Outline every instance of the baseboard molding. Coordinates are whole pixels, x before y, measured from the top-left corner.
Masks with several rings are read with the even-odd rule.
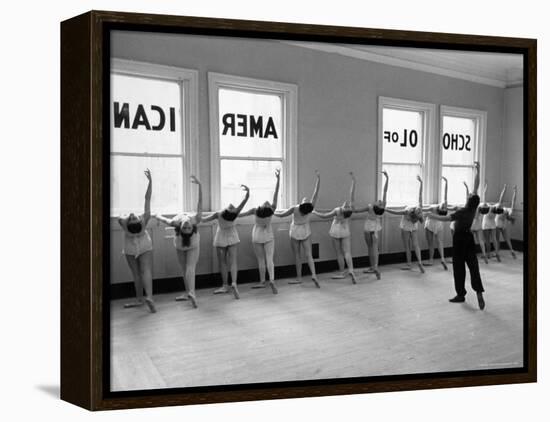
[[[153,288],[154,294],[171,293],[183,290],[183,281],[181,277],[166,278],[153,280]],[[111,284],[110,289],[110,296],[112,300],[126,298],[135,296],[134,283],[132,282]],[[214,288],[221,285],[222,281],[219,273],[196,275],[196,289],[202,289]],[[386,265],[399,263],[407,261],[404,252],[397,253],[388,253],[379,255],[379,265]],[[246,270],[239,270],[238,277],[239,284],[259,282],[259,274],[257,269],[248,269]],[[336,260],[328,260],[326,261],[316,261],[315,266],[317,274],[338,271],[338,265]],[[296,275],[295,266],[293,265],[275,267],[275,275],[276,279],[288,278]],[[367,267],[370,265],[369,256],[353,257],[353,263],[355,268],[360,268]],[[523,241],[512,239],[512,247],[517,251],[523,252]],[[444,248],[444,253],[446,257],[452,256],[452,247]],[[429,258],[429,254],[427,249],[421,251],[422,259],[425,260]],[[307,264],[303,264],[303,276],[306,276],[310,274]],[[506,243],[501,242],[501,249],[508,250]],[[439,253],[436,249],[435,254],[435,259],[439,258]],[[480,247],[477,245],[477,253],[481,252]]]

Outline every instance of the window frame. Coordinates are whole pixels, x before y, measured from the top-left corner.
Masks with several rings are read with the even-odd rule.
[[[423,130],[421,160],[420,165],[423,184],[423,203],[426,203],[433,198],[435,158],[434,149],[435,145],[435,124],[436,104],[432,103],[415,101],[390,97],[378,96],[378,131],[377,154],[377,170],[375,178],[375,199],[379,198],[383,188],[382,184],[383,180],[381,173],[383,166],[383,112],[384,108],[389,108],[398,110],[418,112],[422,113],[422,122]],[[388,206],[393,207],[400,207],[413,204],[396,204],[388,202]]]
[[[442,143],[444,131],[443,130],[443,120],[444,116],[471,119],[475,121],[475,127],[476,141],[474,153],[474,161],[480,162],[480,193],[485,179],[485,163],[487,138],[486,134],[487,128],[487,111],[453,106],[441,105],[439,113],[439,130],[438,155],[439,162],[437,168],[439,173],[438,176],[437,191],[434,196],[439,204],[443,199],[441,195],[442,182],[441,178],[443,166],[442,158],[443,152]],[[473,166],[461,165],[447,165],[447,167],[456,167],[465,168],[470,167],[473,171]],[[474,186],[469,186],[470,192]]]
[[[191,175],[198,175],[199,167],[199,124],[198,120],[199,92],[198,86],[199,74],[197,70],[122,59],[112,57],[110,65],[110,74],[115,74],[178,82],[180,89],[180,97],[181,101],[180,114],[181,121],[184,122],[181,134],[181,154],[163,153],[135,153],[110,151],[110,156],[143,157],[181,157],[183,170],[181,175],[183,192],[183,210],[193,210],[196,206],[197,194],[190,186],[189,180]],[[182,210],[173,210],[174,215],[182,211]]]
[[[227,159],[261,161],[283,161],[281,170],[283,182],[281,193],[282,204],[279,204],[281,208],[290,206],[296,201],[297,189],[297,133],[298,111],[297,105],[298,91],[298,85],[292,84],[213,72],[208,72],[209,117],[210,131],[210,148],[211,206],[213,211],[221,209],[221,159]],[[267,94],[275,94],[281,96],[282,104],[282,119],[284,138],[282,155],[281,159],[272,157],[220,156],[219,111],[219,97],[218,93],[220,88]]]

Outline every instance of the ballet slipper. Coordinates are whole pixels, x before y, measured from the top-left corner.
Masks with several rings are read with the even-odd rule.
[[[175,301],[187,301],[189,298],[189,296],[187,292],[184,293],[180,295],[175,298]]]
[[[231,289],[235,298],[236,299],[240,299],[240,295],[238,290],[236,284],[232,284],[231,287]]]
[[[156,313],[156,308],[152,299],[147,298],[146,297],[145,302],[148,307],[150,312],[152,313]]]
[[[124,308],[129,308],[140,307],[144,305],[144,302],[141,300],[136,300],[135,302],[131,302],[124,304]]]
[[[496,258],[498,262],[501,262],[501,259],[499,254],[496,254]]]
[[[374,269],[371,267],[370,267],[366,269],[362,272],[365,273],[375,273],[375,269]]]
[[[255,284],[251,286],[252,289],[256,289],[265,288],[266,286],[266,282],[264,281],[265,282],[260,282]]]
[[[196,308],[198,307],[195,295],[191,293],[188,294],[188,299],[190,300],[193,307]]]
[[[517,259],[517,257],[514,251],[511,251],[511,256],[512,254],[513,259]]]
[[[420,270],[420,271],[423,275],[425,272],[423,265],[424,264],[419,263],[418,266]]]
[[[317,288],[320,288],[320,285],[316,277],[312,277],[312,280]]]
[[[357,280],[355,274],[352,272],[350,272],[350,274],[352,281],[353,284],[357,284]]]
[[[278,294],[278,292],[277,287],[276,287],[274,282],[272,281],[269,282],[269,283],[272,290],[273,294]]]
[[[449,270],[448,269],[448,268],[445,261],[441,261],[441,263],[445,271]]]
[[[213,291],[215,292],[212,293],[217,294],[223,294],[228,293],[229,289],[228,290],[228,286],[223,286],[219,288]]]
[[[488,258],[485,254],[483,257],[483,258],[485,262],[485,264],[489,264]]]
[[[381,274],[379,270],[377,269],[376,268],[375,273],[377,280],[380,280],[381,278]]]

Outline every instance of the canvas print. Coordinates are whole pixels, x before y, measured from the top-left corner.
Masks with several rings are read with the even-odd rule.
[[[116,30],[111,32],[109,119],[110,182],[109,261],[109,384],[112,392],[326,380],[426,374],[456,374],[524,367],[524,126],[523,55],[505,53]]]

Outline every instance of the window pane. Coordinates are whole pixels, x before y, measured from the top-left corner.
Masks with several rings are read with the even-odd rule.
[[[239,91],[230,89],[219,89],[219,116],[220,156],[259,157],[282,158],[282,139],[284,135],[282,121],[282,98],[278,95]]]
[[[177,157],[161,158],[145,157],[111,156],[111,215],[119,215],[131,212],[142,213],[144,208],[144,198],[147,186],[147,180],[144,174],[144,169],[149,168],[152,174],[153,186],[151,205],[152,213],[177,213],[182,211],[183,201],[182,173],[183,171],[181,158]]]
[[[476,147],[476,124],[474,119],[444,116],[442,130],[443,134],[441,142],[442,148],[442,165],[449,164],[472,165],[474,160],[474,155]]]
[[[184,89],[178,82],[149,78],[115,74],[111,74],[111,84],[112,100],[110,106],[111,151],[116,152],[151,153],[160,153],[181,154],[182,136],[182,97],[180,89]]]
[[[401,165],[383,164],[383,169],[387,171],[390,179],[389,184],[387,198],[388,205],[393,206],[398,206],[403,205],[412,206],[418,204],[418,197],[419,183],[416,179],[416,176],[421,174],[421,167],[418,165]]]
[[[382,162],[419,163],[422,161],[423,133],[422,116],[421,112],[399,110],[387,108],[383,108],[383,140],[382,138],[383,151]]]
[[[230,203],[236,206],[240,203],[244,196],[244,192],[240,185],[245,183],[250,189],[250,198],[245,208],[257,206],[266,201],[272,202],[276,182],[275,175],[275,170],[282,167],[282,162],[278,161],[222,160],[221,161],[221,206],[225,207]],[[283,207],[287,205],[281,202],[283,186],[284,186],[283,174],[281,171],[281,182],[278,201],[278,207]]]
[[[470,192],[473,188],[473,169],[468,167],[450,167],[442,166],[442,175],[448,179],[448,203],[452,205],[463,205],[465,202],[465,189],[463,183],[464,180],[468,185]],[[442,182],[440,197],[442,202],[444,197],[443,186]]]

